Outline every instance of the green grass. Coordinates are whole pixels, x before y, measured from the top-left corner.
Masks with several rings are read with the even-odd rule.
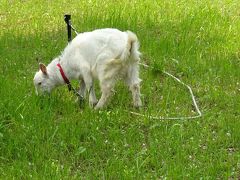
[[[27,179],[31,177],[35,179],[97,179],[162,179],[166,177],[172,179],[193,179],[197,178],[212,179],[240,179],[240,40],[240,17],[239,13],[240,5],[238,0],[165,1],[161,0],[155,2],[149,1],[112,1],[96,0],[87,2],[71,1],[15,1],[2,0],[0,4],[0,179]],[[163,116],[194,115],[191,99],[186,89],[171,79],[162,74],[160,70],[165,70],[177,76],[192,87],[203,114],[202,118],[192,121],[186,120],[180,121],[160,121],[136,117],[125,111],[132,110],[131,95],[121,82],[116,87],[117,92],[108,106],[105,110],[97,112],[85,107],[82,111],[74,101],[75,97],[67,91],[67,87],[62,87],[53,92],[51,97],[40,98],[35,95],[32,79],[38,68],[36,60],[37,57],[47,64],[63,50],[67,43],[66,26],[62,18],[65,13],[72,13],[72,20],[75,27],[82,32],[104,27],[114,27],[124,30],[128,29],[136,32],[141,43],[142,61],[154,67],[154,70],[141,69],[142,91],[145,106],[140,112]]]

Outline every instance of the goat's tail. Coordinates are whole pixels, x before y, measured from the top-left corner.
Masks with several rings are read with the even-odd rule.
[[[126,32],[128,36],[127,44],[126,48],[122,54],[123,57],[122,58],[126,60],[127,59],[132,60],[130,61],[134,61],[136,62],[140,60],[140,57],[141,53],[139,51],[139,42],[137,37],[134,33],[130,31],[126,31]]]

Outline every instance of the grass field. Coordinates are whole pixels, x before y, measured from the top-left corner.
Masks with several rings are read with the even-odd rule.
[[[238,0],[211,0],[190,1],[184,0],[176,1],[172,0],[144,1],[111,1],[103,0],[81,1],[15,1],[1,0],[0,7],[0,179],[74,179],[197,179],[240,179],[240,10],[240,4]],[[101,111],[94,111],[86,106],[82,111],[74,101],[75,97],[64,86],[58,89],[49,97],[42,98],[35,95],[32,78],[38,69],[37,57],[46,64],[50,62],[52,58],[58,56],[67,44],[66,26],[62,18],[65,13],[72,13],[72,22],[77,29],[82,32],[104,27],[114,27],[124,30],[132,30],[137,34],[141,43],[142,62],[155,67],[151,70],[141,69],[143,107],[140,112],[147,114],[166,116],[187,116],[197,114],[193,110],[190,96],[186,89],[170,78],[163,75],[160,71],[165,70],[172,73],[192,87],[204,117],[194,120],[166,120],[160,121],[131,115],[127,110],[134,110],[131,103],[131,95],[121,82],[116,87],[116,92],[107,108]],[[72,83],[77,87],[77,82]]]

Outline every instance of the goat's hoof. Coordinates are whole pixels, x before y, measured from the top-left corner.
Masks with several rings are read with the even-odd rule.
[[[80,102],[84,102],[85,99],[83,98],[79,98],[78,96],[75,100],[75,103],[78,103],[80,100]]]
[[[99,110],[103,109],[104,106],[99,105],[97,104],[94,108],[94,110]]]
[[[94,107],[97,105],[98,101],[93,101],[95,102],[89,102],[89,105],[90,107],[96,109]]]
[[[139,109],[143,106],[141,101],[137,101],[139,102],[135,102],[134,105],[135,108]]]
[[[101,108],[102,107],[96,106],[95,105],[94,110],[100,110]]]
[[[133,107],[137,110],[141,110],[142,108],[142,106],[135,106]]]

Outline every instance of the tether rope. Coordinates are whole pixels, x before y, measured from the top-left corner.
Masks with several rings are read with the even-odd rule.
[[[163,72],[163,73],[172,78],[184,86],[189,90],[192,100],[195,110],[196,111],[198,115],[192,116],[185,116],[175,117],[171,117],[155,116],[142,114],[137,112],[129,111],[132,115],[133,115],[150,118],[150,119],[161,120],[187,120],[199,118],[203,115],[202,114],[200,110],[196,101],[196,99],[190,86],[186,84],[178,78],[168,72],[164,71]],[[70,30],[69,36],[69,40],[71,40],[71,30],[72,28],[77,36],[79,34],[76,30],[72,25],[70,19],[71,19],[71,15],[65,15],[65,21],[67,24],[69,28],[68,27],[68,31]],[[152,68],[153,70],[153,67],[147,65],[142,63],[139,63],[139,65],[143,66],[146,68]],[[74,92],[77,96],[78,93],[77,92],[73,87]]]

